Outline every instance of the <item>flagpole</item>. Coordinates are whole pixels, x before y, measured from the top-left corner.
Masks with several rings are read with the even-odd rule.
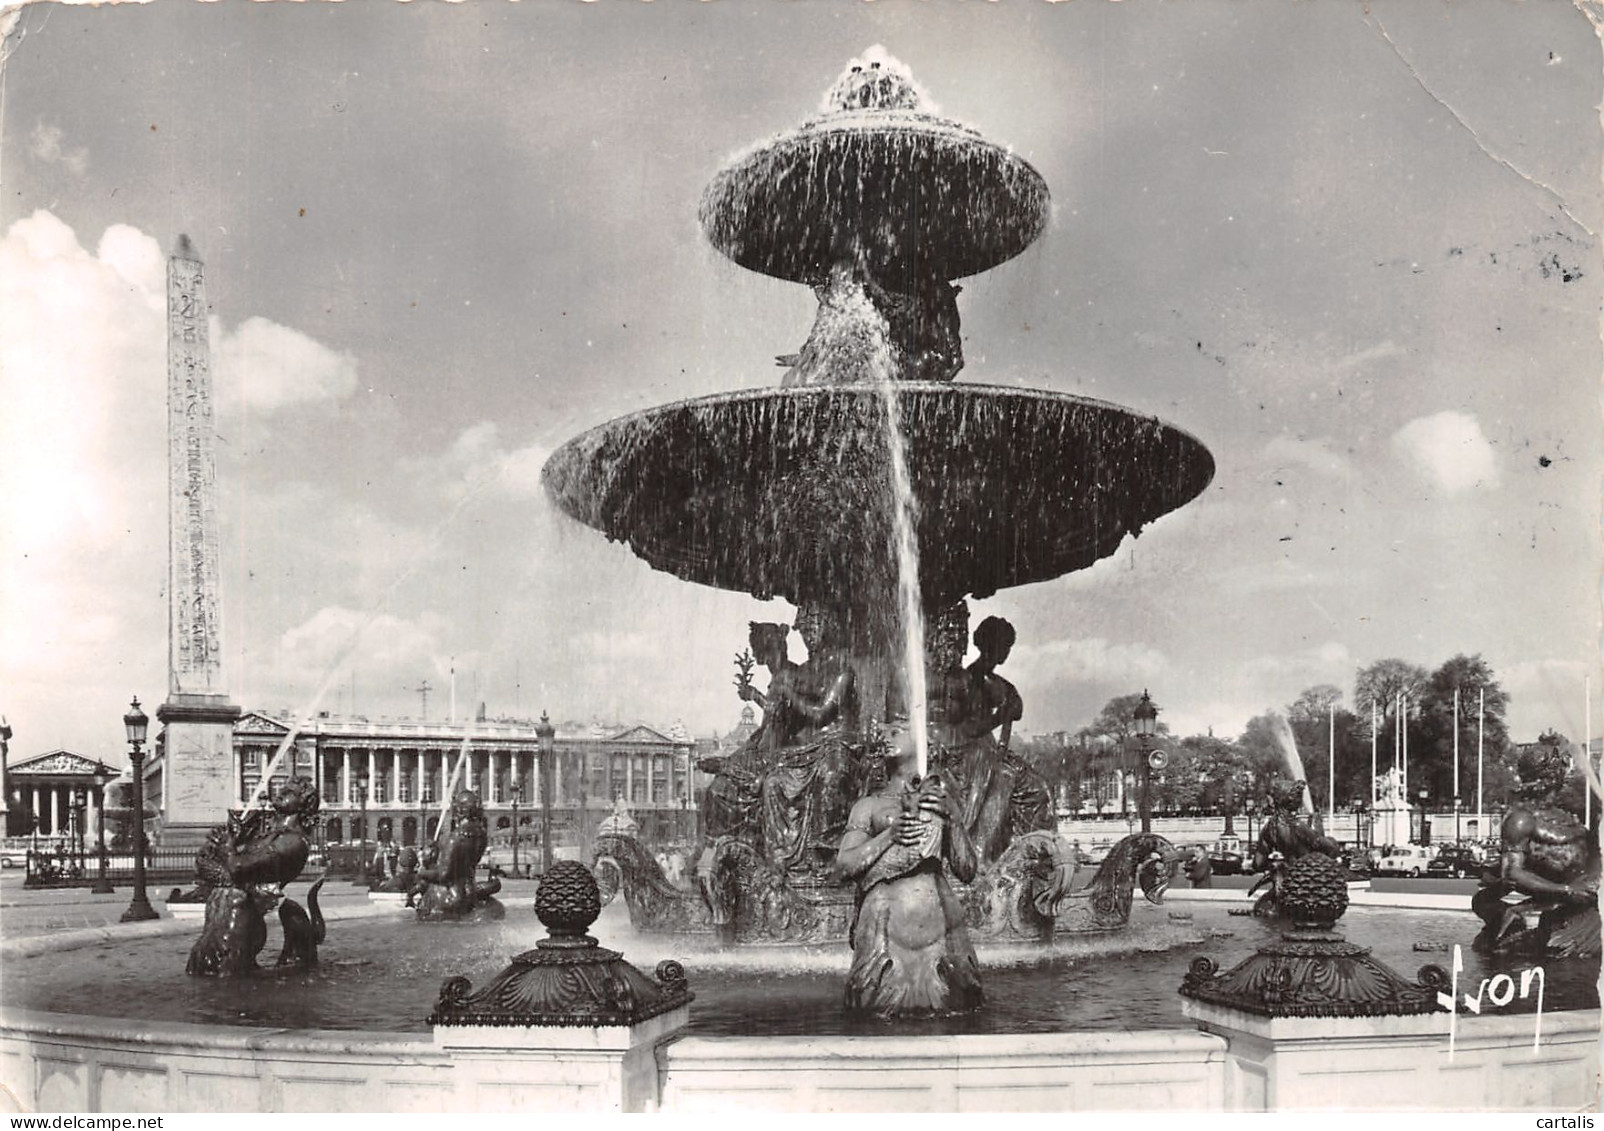
[[[1453,771],[1453,785],[1455,821],[1455,841],[1458,842],[1460,833],[1459,826],[1460,798],[1460,756],[1459,731],[1460,689],[1456,687],[1454,693],[1454,714],[1453,747],[1454,764]]]
[[[1590,674],[1584,678],[1584,716],[1585,720],[1584,765],[1584,828],[1591,824],[1591,731],[1591,701]]]
[[[1485,714],[1485,688],[1481,688],[1479,698],[1478,721],[1478,762],[1477,785],[1477,811],[1479,820],[1484,816],[1483,780],[1484,732]],[[1488,836],[1488,830],[1482,829],[1483,838]]]
[[[1328,707],[1328,816],[1327,820],[1329,836],[1329,826],[1333,825],[1335,812],[1334,799],[1334,703]]]
[[[1372,700],[1371,757],[1371,782],[1370,799],[1372,812],[1374,812],[1378,801],[1376,780],[1378,767],[1377,763],[1378,731],[1377,705],[1373,695]]]

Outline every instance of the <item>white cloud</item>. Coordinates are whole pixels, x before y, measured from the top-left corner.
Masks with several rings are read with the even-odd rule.
[[[1348,479],[1354,475],[1354,466],[1345,455],[1335,450],[1332,441],[1324,439],[1309,440],[1279,435],[1270,441],[1264,449],[1264,459],[1274,466],[1291,464],[1305,467],[1319,474],[1338,479]]]
[[[29,741],[50,741],[59,719],[102,716],[115,721],[135,689],[153,699],[152,673],[162,673],[165,650],[168,499],[166,433],[165,257],[155,239],[127,225],[110,225],[90,252],[71,227],[46,210],[13,222],[0,239],[0,479],[0,666],[0,711],[31,731]],[[273,355],[276,368],[310,365],[325,388],[348,362],[330,365],[331,352],[291,330],[263,334],[261,326],[232,336],[259,354]]]
[[[1037,644],[1022,643],[1015,646],[1008,661],[1008,674],[1019,682],[1038,682],[1044,680],[1113,683],[1153,680],[1167,669],[1168,661],[1163,653],[1138,644],[1116,644],[1100,637],[1074,639],[1064,638]]]
[[[516,498],[543,497],[539,473],[553,450],[541,443],[510,449],[502,445],[496,422],[484,421],[465,428],[445,451],[436,456],[415,458],[402,462],[408,474],[420,481],[439,485],[448,498],[459,500],[471,493],[491,490]]]
[[[1409,421],[1392,438],[1394,449],[1430,483],[1448,494],[1456,494],[1478,486],[1495,487],[1499,480],[1499,470],[1494,451],[1474,416],[1450,410]]]
[[[335,351],[296,330],[255,315],[231,331],[221,331],[216,318],[212,322],[214,372],[221,401],[261,412],[272,412],[289,406],[342,399],[358,389],[357,361],[349,354]]]
[[[87,170],[89,155],[87,149],[80,147],[69,147],[64,144],[65,133],[59,127],[37,122],[29,137],[29,151],[35,159],[47,164],[61,164],[76,176],[82,176]]]
[[[297,682],[304,687],[308,681],[319,683],[340,672],[352,655],[359,655],[363,678],[401,685],[425,672],[439,674],[448,662],[442,641],[447,627],[443,617],[427,613],[415,621],[389,614],[371,614],[347,607],[327,606],[280,636],[277,660],[288,672],[300,673]]]

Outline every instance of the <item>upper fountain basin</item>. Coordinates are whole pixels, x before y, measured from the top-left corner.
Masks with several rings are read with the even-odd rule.
[[[546,464],[542,479],[551,498],[569,515],[630,546],[648,564],[686,580],[767,597],[827,600],[884,577],[891,552],[885,411],[880,390],[866,386],[810,386],[716,395],[670,404],[608,422],[565,443]],[[898,382],[896,386],[915,507],[922,593],[927,607],[1059,576],[1111,555],[1124,537],[1197,496],[1213,478],[1214,461],[1203,444],[1182,430],[1116,405],[1067,394],[960,383]]]
[[[832,111],[749,150],[719,172],[704,193],[698,214],[712,245],[740,265],[767,275],[813,283],[856,241],[879,274],[951,280],[983,272],[1019,254],[1041,234],[1047,223],[1050,196],[1044,180],[1026,161],[959,124],[918,111],[876,108]]]

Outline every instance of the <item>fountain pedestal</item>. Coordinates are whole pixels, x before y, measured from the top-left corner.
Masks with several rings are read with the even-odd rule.
[[[600,913],[600,896],[594,876],[578,862],[562,861],[544,876],[534,910],[551,935],[534,949],[514,957],[511,964],[477,992],[461,975],[447,980],[430,1021],[435,1025],[435,1044],[451,1058],[456,1095],[469,1111],[535,1110],[642,1111],[658,1100],[656,1045],[689,1023],[690,994],[682,967],[671,961],[660,962],[653,980],[585,933]]]

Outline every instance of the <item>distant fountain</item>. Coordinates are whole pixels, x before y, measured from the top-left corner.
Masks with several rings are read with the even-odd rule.
[[[1307,785],[1307,777],[1295,737],[1288,720],[1280,714],[1273,713],[1269,715],[1272,735],[1275,739],[1290,781],[1302,783],[1302,794],[1298,803],[1305,814],[1314,814],[1312,796]]]
[[[1124,538],[1200,493],[1214,474],[1210,453],[1187,433],[1120,407],[1064,394],[955,382],[964,365],[955,280],[993,268],[1025,250],[1047,227],[1048,187],[1025,160],[936,112],[904,67],[877,49],[847,67],[815,118],[742,154],[717,174],[701,200],[700,219],[712,245],[743,267],[811,286],[820,304],[812,330],[797,352],[781,355],[781,387],[683,401],[615,420],[567,442],[544,468],[544,486],[559,507],[677,578],[792,602],[809,657],[800,665],[788,659],[784,625],[753,625],[752,652],[771,675],[766,692],[741,675],[741,696],[766,712],[757,734],[717,768],[696,895],[678,895],[617,835],[597,845],[630,902],[675,929],[712,929],[743,940],[839,937],[852,917],[853,892],[830,874],[849,808],[881,786],[886,727],[911,731],[921,776],[937,767],[947,788],[944,812],[982,842],[975,883],[957,885],[976,930],[1050,935],[1061,910],[1077,929],[1089,924],[1066,880],[1074,867],[1036,773],[1007,748],[1020,707],[1014,687],[995,672],[1014,640],[992,632],[985,662],[964,670],[969,598],[1060,576],[1113,554]],[[1158,837],[1117,855],[1132,865],[1114,885],[1160,893],[1177,855]],[[1118,897],[1090,921],[1117,927]]]

